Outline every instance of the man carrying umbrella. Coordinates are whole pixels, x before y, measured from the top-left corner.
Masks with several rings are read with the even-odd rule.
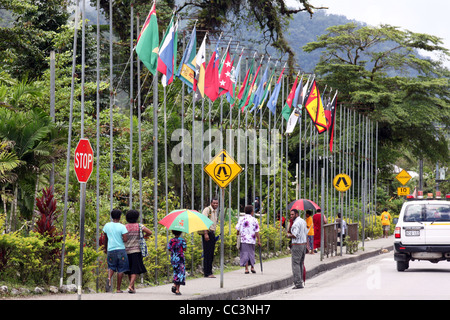
[[[210,205],[203,210],[202,214],[214,222],[213,223],[208,230],[200,231],[202,236],[203,250],[203,265],[204,277],[215,278],[212,271],[212,267],[213,263],[216,240],[215,232],[218,220],[218,209],[219,203],[217,199],[213,198]]]
[[[303,272],[304,272],[303,267],[305,257],[306,249],[307,230],[306,223],[299,215],[299,211],[296,209],[292,209],[290,212],[290,216],[294,221],[289,233],[287,235],[288,238],[292,239],[292,245],[291,249],[292,259],[292,268],[294,279],[294,285],[293,289],[299,289],[303,288],[303,281],[304,277]]]

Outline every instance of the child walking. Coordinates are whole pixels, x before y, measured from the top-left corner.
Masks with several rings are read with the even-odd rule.
[[[167,248],[171,254],[171,262],[173,269],[173,281],[174,285],[171,291],[177,295],[181,295],[180,290],[180,285],[185,285],[185,258],[184,253],[186,249],[187,245],[185,240],[180,237],[181,233],[182,232],[173,230],[172,232],[175,237],[171,239],[168,244]]]

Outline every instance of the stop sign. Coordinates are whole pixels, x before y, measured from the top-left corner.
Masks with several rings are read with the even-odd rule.
[[[93,150],[90,143],[88,139],[80,139],[80,140],[75,150],[74,165],[75,171],[77,178],[80,183],[86,183],[88,180],[93,170]]]

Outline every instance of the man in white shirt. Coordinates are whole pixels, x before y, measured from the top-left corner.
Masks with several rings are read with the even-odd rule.
[[[305,220],[299,217],[299,212],[296,208],[290,211],[290,217],[294,220],[293,224],[290,230],[287,235],[288,238],[292,239],[292,245],[291,249],[292,259],[292,268],[294,279],[294,285],[293,289],[298,289],[303,288],[303,267],[305,256],[306,250],[307,228]]]

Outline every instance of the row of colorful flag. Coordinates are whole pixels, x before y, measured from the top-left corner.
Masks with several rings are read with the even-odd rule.
[[[275,114],[279,94],[281,89],[284,66],[271,92],[272,83],[275,78],[275,68],[269,73],[268,64],[263,73],[261,71],[263,56],[258,64],[258,67],[254,71],[255,59],[254,55],[240,88],[237,87],[243,50],[238,56],[231,56],[229,44],[220,60],[218,51],[220,38],[207,64],[206,61],[206,34],[197,52],[197,33],[195,25],[192,31],[190,39],[177,68],[177,50],[178,20],[174,13],[161,42],[159,42],[158,27],[155,4],[154,2],[138,37],[135,49],[138,56],[150,72],[155,75],[157,71],[162,74],[162,85],[166,86],[172,83],[176,77],[185,83],[193,93],[193,103],[207,97],[213,101],[224,94],[231,106],[238,106],[242,112],[249,110],[261,109],[266,103],[270,111]],[[332,151],[337,100],[337,91],[332,98],[330,92],[328,97],[321,96],[315,80],[310,75],[304,86],[303,81],[304,76],[297,75],[281,113],[287,123],[286,133],[292,133],[301,116],[303,105],[310,117],[319,134],[330,130],[330,151]]]

